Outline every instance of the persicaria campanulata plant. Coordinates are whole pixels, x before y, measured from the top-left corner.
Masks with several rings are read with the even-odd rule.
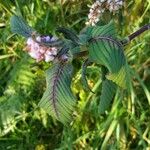
[[[37,63],[44,61],[51,64],[49,68],[46,72],[46,80],[47,86],[42,98],[38,106],[42,108],[49,114],[54,118],[60,121],[65,124],[69,123],[73,116],[73,112],[75,109],[76,102],[76,98],[73,93],[71,89],[72,73],[73,67],[72,63],[73,59],[84,59],[81,71],[82,81],[85,89],[89,92],[93,92],[93,94],[97,94],[92,91],[89,86],[86,77],[86,69],[88,65],[94,64],[98,64],[99,67],[101,67],[101,83],[102,89],[100,97],[99,106],[99,113],[102,114],[108,109],[111,101],[118,90],[123,91],[129,88],[130,81],[130,77],[129,68],[126,57],[124,54],[124,45],[128,44],[132,40],[139,35],[150,28],[149,24],[144,26],[140,29],[132,34],[120,40],[115,29],[114,21],[112,20],[107,24],[101,25],[101,18],[106,10],[113,14],[117,11],[123,7],[123,0],[98,0],[90,7],[90,11],[87,18],[86,25],[81,31],[78,35],[71,29],[66,28],[62,27],[57,28],[56,31],[63,34],[65,38],[61,38],[51,35],[41,35],[26,23],[21,17],[17,16],[13,16],[11,19],[11,28],[13,32],[21,35],[26,38],[26,45],[24,49]]]

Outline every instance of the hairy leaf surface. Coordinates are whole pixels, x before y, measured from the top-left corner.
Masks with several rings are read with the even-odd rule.
[[[32,36],[32,34],[35,30],[30,27],[24,20],[24,19],[18,16],[12,16],[10,21],[11,27],[12,32],[19,34],[27,38]]]
[[[65,124],[69,121],[70,121],[72,112],[74,108],[75,102],[75,98],[72,93],[70,87],[72,75],[72,68],[71,64],[63,64],[57,63],[47,70],[46,74],[46,78],[47,86],[46,90],[39,104],[40,108],[41,107],[49,114],[53,117]]]

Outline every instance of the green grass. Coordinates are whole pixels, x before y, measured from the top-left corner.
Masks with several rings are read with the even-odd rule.
[[[40,109],[36,109],[39,102],[45,89],[45,80],[44,71],[50,66],[44,62],[38,64],[29,57],[23,50],[25,43],[23,38],[19,36],[15,36],[10,30],[10,17],[14,14],[22,15],[37,31],[43,34],[55,34],[55,28],[61,26],[70,27],[78,32],[84,27],[89,9],[86,4],[92,4],[91,0],[80,1],[76,0],[72,1],[68,0],[61,1],[43,0],[1,0],[0,3],[0,149],[3,150],[48,150],[52,149],[63,150],[71,149],[82,150],[108,149],[112,150],[123,149],[131,149],[146,150],[150,149],[150,75],[150,30],[144,33],[138,37],[128,45],[126,46],[125,51],[130,68],[132,77],[132,84],[127,92],[115,96],[110,109],[106,114],[102,115],[98,114],[98,107],[99,99],[98,94],[94,94],[85,92],[82,87],[80,69],[82,61],[74,60],[75,71],[75,75],[72,88],[78,100],[75,116],[76,116],[71,126],[67,128],[57,121],[53,119]],[[133,32],[143,25],[150,23],[150,4],[149,0],[141,1],[143,0],[132,0],[126,2],[123,10],[113,17],[115,19],[119,36],[123,37]],[[98,66],[93,65],[87,69],[88,81],[93,91],[100,93],[101,89],[101,82],[99,78],[100,71]],[[107,15],[102,18],[107,21],[111,18]]]

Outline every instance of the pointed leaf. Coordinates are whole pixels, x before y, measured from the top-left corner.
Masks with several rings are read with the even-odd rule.
[[[125,56],[123,52],[123,46],[115,37],[115,30],[113,30],[114,27],[112,23],[100,28],[99,27],[95,27],[92,32],[93,36],[97,36],[90,39],[92,40],[89,40],[89,57],[91,61],[98,63],[104,66],[108,69],[109,73],[109,74],[107,77],[107,79],[111,80],[120,86],[124,88],[126,87],[127,76],[127,72],[128,72],[127,68],[125,67],[127,62]],[[122,80],[119,79],[122,78]]]
[[[28,25],[27,24],[24,20],[24,19],[18,16],[12,16],[10,21],[11,27],[11,31],[15,33],[19,34],[27,38],[32,36],[32,33],[36,31],[33,29]]]
[[[73,95],[70,87],[72,75],[72,68],[71,64],[67,64],[61,63],[63,64],[57,63],[47,70],[46,74],[46,78],[47,86],[46,90],[39,104],[40,108],[41,107],[49,114],[53,117],[65,124],[69,121],[70,121],[72,112],[74,108],[75,102],[75,98]]]
[[[82,67],[82,71],[81,69],[82,73],[82,75],[81,73],[82,77],[83,89],[84,87],[86,91],[87,90],[93,93],[94,93],[90,88],[88,84],[88,82],[86,78],[86,70],[87,66],[91,63],[88,59],[86,59],[83,64]]]

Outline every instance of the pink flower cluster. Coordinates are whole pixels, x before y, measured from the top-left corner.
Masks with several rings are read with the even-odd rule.
[[[109,11],[111,12],[119,10],[119,9],[123,4],[123,0],[107,0],[107,5],[109,6],[107,6]]]
[[[27,39],[27,45],[25,49],[29,54],[32,58],[33,58],[38,62],[42,61],[43,59],[46,63],[47,62],[53,61],[58,52],[58,49],[55,47],[49,47],[38,44],[43,41],[47,42],[50,41],[56,40],[56,38],[50,38],[49,36],[43,37],[38,36],[38,38],[37,36],[35,41],[32,37],[31,39],[31,37]]]
[[[117,11],[123,4],[123,0],[98,0],[90,7],[90,11],[88,15],[88,22],[87,20],[86,25],[90,25],[95,26],[97,22],[98,22],[100,17],[104,12],[106,9],[110,11],[111,12]]]
[[[86,25],[90,25],[94,26],[99,20],[100,15],[104,12],[104,9],[101,9],[101,7],[102,3],[100,1],[96,1],[91,7],[90,9],[90,13],[88,15],[88,22],[86,22]]]

